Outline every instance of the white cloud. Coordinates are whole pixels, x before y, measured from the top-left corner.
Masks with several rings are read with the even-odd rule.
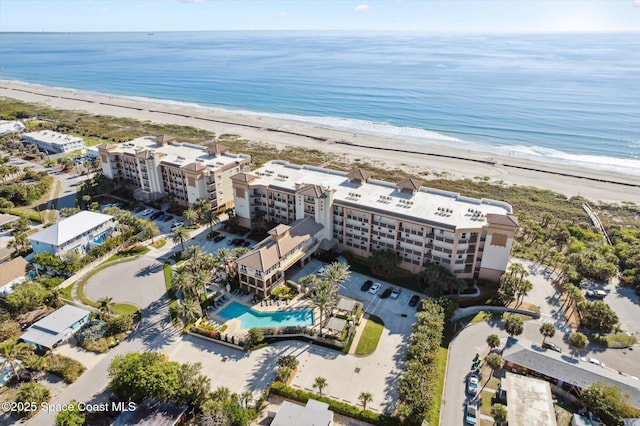
[[[287,15],[288,14],[284,11],[281,11],[276,14],[280,17],[286,17]]]
[[[370,10],[370,6],[369,5],[365,5],[361,4],[361,5],[356,6],[355,11],[358,12],[367,12]]]
[[[110,12],[110,8],[106,7],[104,7],[100,9],[100,12],[103,13],[108,13]]]
[[[640,7],[640,0],[634,0],[634,6],[639,7]]]

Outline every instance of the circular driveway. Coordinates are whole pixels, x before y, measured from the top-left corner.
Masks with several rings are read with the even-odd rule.
[[[157,260],[148,258],[144,256],[132,261],[126,261],[103,269],[90,278],[84,288],[85,295],[94,301],[104,297],[112,297],[114,303],[131,303],[143,309],[159,299],[166,293],[161,263]]]

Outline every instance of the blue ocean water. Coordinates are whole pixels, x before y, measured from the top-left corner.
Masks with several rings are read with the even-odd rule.
[[[477,148],[514,155],[614,168],[632,172],[640,170],[640,36],[636,33],[598,34],[461,35],[357,33],[330,32],[160,32],[154,33],[0,33],[0,79],[20,81],[125,96],[143,97],[215,108],[254,112],[356,130],[399,135],[467,148]]]

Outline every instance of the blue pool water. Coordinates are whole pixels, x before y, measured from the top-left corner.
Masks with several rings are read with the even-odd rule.
[[[103,234],[101,234],[98,238],[94,239],[94,243],[98,244],[102,244],[103,243],[105,239],[105,235]]]
[[[246,306],[236,302],[232,302],[218,314],[225,319],[240,319],[242,329],[247,329],[257,327],[276,327],[299,326],[311,326],[314,324],[313,315],[313,309],[309,309],[301,308],[284,311],[264,313],[256,311]]]

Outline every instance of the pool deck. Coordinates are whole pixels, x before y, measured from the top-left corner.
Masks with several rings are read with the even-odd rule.
[[[245,295],[236,295],[229,293],[225,293],[231,299],[215,311],[207,311],[208,322],[217,323],[221,325],[227,323],[226,333],[239,334],[246,332],[246,329],[242,329],[239,320],[235,319],[228,320],[218,315],[218,313],[227,307],[233,301],[240,303],[251,308],[256,311],[265,313],[270,312],[280,312],[298,309],[313,309],[314,319],[314,329],[319,329],[320,317],[319,309],[315,308],[312,303],[301,295],[296,296],[293,300],[287,302],[283,301],[278,302],[274,301],[270,304],[253,303],[253,294]],[[325,320],[328,318],[325,312]]]

